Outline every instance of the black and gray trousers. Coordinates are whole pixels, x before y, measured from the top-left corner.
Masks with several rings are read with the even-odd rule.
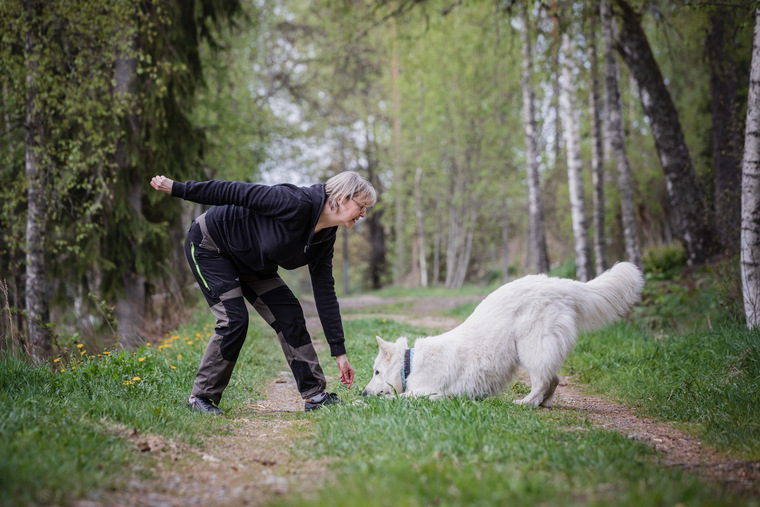
[[[192,394],[209,398],[218,405],[224,390],[229,382],[236,362],[247,335],[249,317],[246,299],[276,332],[282,349],[295,378],[299,392],[304,399],[312,397],[324,391],[326,386],[325,378],[305,323],[305,318],[300,303],[276,271],[272,273],[241,273],[229,259],[220,253],[207,231],[203,214],[195,220],[186,235],[185,252],[192,271],[217,321],[214,333],[211,337],[197,372]]]

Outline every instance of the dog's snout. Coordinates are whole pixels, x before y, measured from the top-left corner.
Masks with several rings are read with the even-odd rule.
[[[366,389],[362,391],[362,396],[365,396],[365,398],[368,394],[366,390]]]

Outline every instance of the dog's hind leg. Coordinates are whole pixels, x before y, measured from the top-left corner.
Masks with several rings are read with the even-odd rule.
[[[526,397],[520,400],[515,400],[514,403],[522,405],[531,405],[534,407],[545,406],[547,407],[551,405],[552,399],[557,386],[560,381],[556,374],[536,374],[529,372],[531,380],[531,391]]]
[[[543,395],[543,400],[540,405],[544,407],[551,407],[553,403],[554,395],[557,387],[559,383],[559,379],[557,375],[554,375],[550,381]]]

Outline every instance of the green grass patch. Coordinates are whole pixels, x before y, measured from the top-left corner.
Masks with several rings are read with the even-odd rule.
[[[760,459],[760,330],[750,331],[743,326],[726,324],[711,331],[694,331],[680,335],[648,334],[631,325],[620,324],[604,331],[582,336],[565,367],[579,379],[601,393],[645,409],[646,413],[665,420],[690,424],[703,440],[719,449],[733,452],[750,459]]]
[[[584,415],[518,406],[511,403],[525,388],[519,384],[500,397],[478,401],[459,398],[436,401],[400,398],[394,399],[362,398],[359,393],[371,377],[372,363],[377,352],[374,336],[380,334],[419,336],[404,326],[375,319],[345,323],[350,342],[351,359],[356,371],[356,389],[341,392],[345,405],[329,408],[313,415],[313,442],[299,446],[302,459],[335,458],[332,466],[336,484],[308,496],[309,505],[360,505],[381,506],[412,505],[665,505],[737,505],[741,503],[678,469],[666,469],[657,465],[654,452],[644,445],[615,432],[594,429]],[[305,498],[289,497],[282,500],[281,505],[301,505]],[[383,324],[393,329],[380,329]]]
[[[125,437],[132,429],[198,445],[209,435],[222,432],[225,424],[230,424],[230,418],[209,418],[186,409],[185,402],[190,393],[196,370],[212,330],[207,309],[197,312],[202,319],[133,352],[106,350],[91,352],[81,343],[69,357],[61,357],[49,367],[33,367],[9,355],[0,356],[0,471],[0,505],[59,504],[97,490],[119,487],[130,479],[138,454]],[[257,398],[265,382],[273,377],[282,362],[281,353],[275,340],[263,338],[261,332],[252,327],[234,375],[221,406],[233,416],[236,410],[251,398]]]

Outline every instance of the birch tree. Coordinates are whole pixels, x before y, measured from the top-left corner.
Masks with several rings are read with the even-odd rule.
[[[136,7],[125,19],[120,29],[114,72],[115,93],[119,100],[133,106],[125,108],[129,112],[124,122],[125,131],[116,148],[116,162],[120,173],[126,184],[127,221],[132,222],[142,217],[142,187],[141,174],[130,163],[130,152],[134,152],[134,145],[139,140],[140,118],[134,112],[138,103],[137,90],[137,61],[138,31],[136,25]],[[117,331],[120,337],[122,345],[132,349],[137,347],[144,329],[145,297],[145,277],[136,268],[134,262],[127,262],[123,269],[121,283],[123,290],[117,299],[116,306]],[[127,244],[129,257],[133,259],[137,258],[137,244]],[[132,149],[126,145],[132,145]]]
[[[601,26],[603,35],[604,57],[605,104],[607,114],[606,129],[618,170],[618,186],[620,193],[622,222],[626,249],[628,260],[640,268],[642,263],[636,224],[632,183],[630,166],[625,147],[622,108],[619,87],[619,79],[617,63],[613,48],[613,27],[610,0],[601,0],[600,7]]]
[[[640,17],[625,0],[615,0],[620,10],[620,33],[616,36],[617,49],[633,75],[639,88],[642,106],[651,123],[652,133],[665,177],[669,202],[676,234],[686,250],[688,265],[696,265],[705,261],[710,252],[712,244],[712,231],[709,226],[708,215],[703,196],[684,137],[678,113],[640,22]]]
[[[564,125],[566,152],[572,223],[576,260],[576,275],[579,280],[584,282],[593,277],[593,269],[585,208],[585,200],[582,173],[582,164],[579,117],[576,105],[576,89],[575,85],[577,68],[575,62],[575,44],[569,33],[563,33],[561,37],[561,109],[564,119]]]
[[[533,272],[544,273],[549,271],[549,262],[546,243],[543,208],[538,162],[538,136],[535,111],[535,99],[532,81],[532,74],[533,58],[530,34],[530,22],[527,2],[521,2],[521,15],[522,25],[521,34],[522,56],[522,78],[523,118],[525,133],[525,153],[529,200],[529,243],[533,261]]]
[[[760,9],[755,9],[755,21],[745,135],[745,143],[742,167],[742,183],[741,256],[741,270],[744,306],[748,328],[754,328],[760,325]]]
[[[44,77],[40,68],[40,62],[44,48],[41,33],[42,14],[43,2],[36,0],[26,0],[24,4],[24,15],[26,19],[26,32],[24,36],[24,57],[26,64],[26,94],[25,175],[27,182],[26,256],[26,305],[28,332],[33,361],[40,363],[50,355],[52,346],[49,336],[44,327],[49,321],[49,313],[47,291],[45,252],[45,227],[47,215],[47,201],[45,193],[45,124],[43,118],[43,112],[45,100],[40,88]]]
[[[593,243],[596,273],[600,274],[606,270],[608,266],[607,261],[605,223],[605,201],[604,188],[605,182],[604,159],[604,143],[602,134],[599,71],[596,36],[598,13],[598,6],[592,12],[588,30],[588,58],[590,63],[589,72],[589,106],[592,156],[591,160],[593,195],[593,219],[594,236]],[[592,6],[597,2],[592,1]]]

